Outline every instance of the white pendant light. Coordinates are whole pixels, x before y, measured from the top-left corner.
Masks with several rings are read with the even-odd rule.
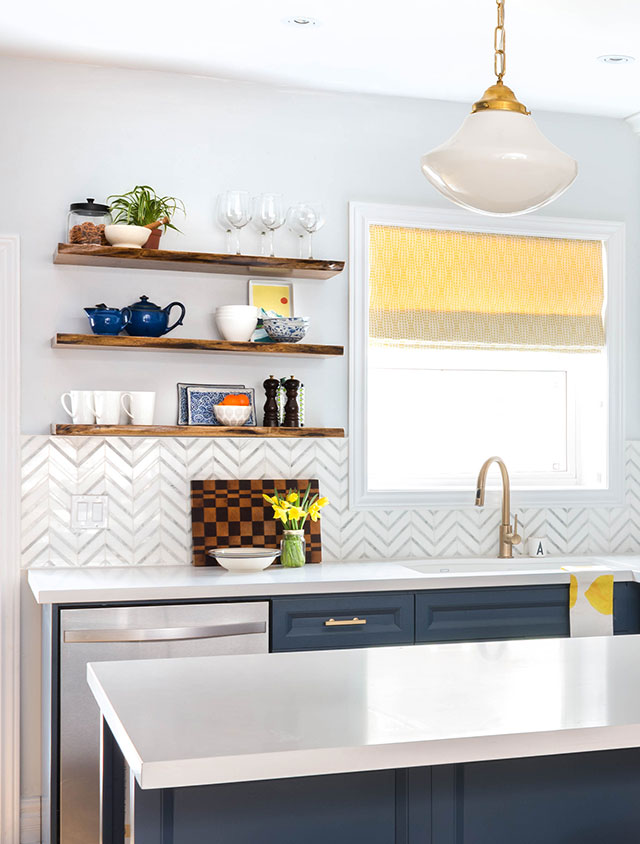
[[[577,174],[577,162],[545,138],[524,105],[517,100],[512,90],[502,83],[505,70],[504,0],[497,0],[498,22],[495,32],[495,73],[498,81],[486,90],[481,100],[475,103],[461,127],[447,142],[421,157],[422,172],[440,193],[458,205],[488,215],[517,215],[535,210],[553,201],[571,185]]]

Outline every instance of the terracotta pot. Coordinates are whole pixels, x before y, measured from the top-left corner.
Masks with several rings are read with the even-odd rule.
[[[158,249],[162,233],[162,229],[160,227],[150,231],[150,235],[143,248],[148,249]]]

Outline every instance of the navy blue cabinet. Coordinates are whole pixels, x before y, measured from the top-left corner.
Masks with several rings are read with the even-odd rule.
[[[569,635],[569,585],[545,585],[540,586],[434,590],[416,593],[416,642],[423,643],[475,641],[498,639],[564,637]],[[614,633],[619,634],[640,633],[640,585],[629,582],[614,584]]]
[[[272,651],[291,651],[410,644],[414,643],[414,595],[410,593],[376,593],[374,594],[336,595],[289,598],[273,598],[272,603]]]
[[[640,749],[610,751],[344,774],[222,785],[190,787],[159,791],[135,789],[133,820],[136,844],[299,844],[525,844],[633,844],[639,840],[640,818]],[[124,844],[124,836],[110,830],[103,844]]]

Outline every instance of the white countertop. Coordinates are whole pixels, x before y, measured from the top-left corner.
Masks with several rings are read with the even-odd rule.
[[[521,556],[508,561],[491,558],[484,560],[433,559],[397,561],[324,563],[296,569],[272,567],[262,572],[245,574],[229,573],[218,567],[168,566],[145,566],[30,569],[28,573],[28,582],[37,601],[42,604],[52,603],[65,604],[104,602],[172,600],[200,598],[257,597],[274,595],[315,594],[433,589],[440,588],[533,585],[570,582],[567,567],[586,563],[595,563],[615,572],[615,580],[634,580],[640,578],[640,556],[585,556],[547,558],[537,561]],[[472,568],[484,563],[493,571],[456,571],[456,567],[464,569],[465,562]],[[421,573],[410,568],[424,564],[437,571],[429,573]]]
[[[596,638],[531,640],[330,651],[95,663],[88,666],[88,682],[110,727],[142,788],[159,788],[417,766],[634,747],[640,746],[640,635]]]

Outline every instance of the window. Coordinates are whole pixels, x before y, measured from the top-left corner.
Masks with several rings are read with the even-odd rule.
[[[622,493],[622,456],[620,366],[623,227],[619,224],[547,218],[483,219],[465,212],[359,205],[351,207],[351,493],[353,506],[432,506],[469,504],[481,462],[496,453],[505,459],[521,505],[615,503]]]

